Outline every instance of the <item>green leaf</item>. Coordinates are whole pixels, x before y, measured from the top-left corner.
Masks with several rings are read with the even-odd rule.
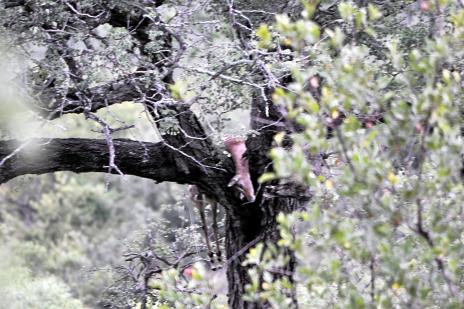
[[[259,183],[264,183],[275,179],[278,177],[274,174],[276,173],[268,172],[261,175],[258,180]]]
[[[382,17],[382,12],[375,6],[371,4],[368,4],[368,11],[369,21],[373,21],[377,20]]]
[[[260,40],[259,41],[259,47],[261,48],[265,48],[269,47],[272,41],[272,36],[267,25],[263,24],[262,23],[258,29],[257,28],[256,34]]]
[[[352,18],[356,11],[356,8],[352,5],[346,2],[341,2],[338,7],[338,11],[339,11],[341,17],[345,20],[349,20]]]

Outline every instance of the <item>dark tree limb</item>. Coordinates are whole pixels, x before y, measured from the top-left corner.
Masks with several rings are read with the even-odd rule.
[[[234,175],[232,161],[223,154],[201,153],[205,157],[193,157],[181,150],[175,149],[163,142],[151,143],[137,141],[126,139],[112,139],[115,152],[115,163],[123,174],[137,176],[153,180],[157,182],[175,182],[181,184],[193,184],[199,186],[201,190],[214,199],[227,209],[231,209],[239,205],[240,201],[234,192],[227,189],[227,183]],[[63,171],[68,171],[77,173],[98,172],[108,173],[109,148],[106,140],[74,138],[64,139],[32,139],[25,143],[17,140],[0,141],[0,185],[18,176],[30,174],[42,174]],[[244,213],[248,212],[246,207],[242,207]],[[118,172],[112,169],[112,173],[116,174]]]
[[[25,0],[5,0],[4,5],[5,8],[10,8],[20,6],[25,4]]]
[[[18,176],[28,174],[41,174],[62,171],[69,171],[77,173],[94,172],[107,172],[109,151],[106,140],[70,138],[68,139],[35,139],[30,141],[18,152],[6,160],[0,168],[0,184]],[[114,139],[115,153],[115,162],[123,173],[127,175],[133,175],[155,180],[156,182],[169,181],[180,183],[200,183],[205,176],[204,170],[211,168],[205,164],[200,166],[196,163],[182,156],[162,143],[147,143],[124,139]],[[6,158],[23,144],[15,140],[9,140],[0,142],[0,158]],[[184,170],[177,169],[177,161],[183,161]]]
[[[84,113],[84,111],[95,112],[99,109],[124,102],[131,101],[137,102],[143,99],[142,98],[143,94],[147,95],[147,92],[140,92],[141,88],[145,90],[140,81],[140,86],[137,85],[137,80],[131,76],[92,88],[91,88],[86,91],[70,91],[63,99],[59,99],[49,107],[46,108],[36,109],[43,117],[50,120],[58,118],[65,114],[77,114]]]

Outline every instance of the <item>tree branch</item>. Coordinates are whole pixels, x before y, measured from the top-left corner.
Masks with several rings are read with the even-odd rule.
[[[20,175],[31,174],[41,174],[62,171],[69,171],[77,173],[92,172],[107,172],[108,159],[109,153],[108,146],[105,140],[71,138],[67,139],[33,139],[24,147],[0,166],[0,184]],[[205,176],[203,169],[194,162],[174,151],[162,143],[148,143],[124,139],[116,139],[113,141],[115,150],[115,163],[124,174],[138,176],[154,180],[158,182],[169,181],[180,183],[191,183],[196,184],[202,181]],[[0,158],[4,158],[13,153],[21,145],[19,141],[13,140],[0,141]],[[177,168],[181,164],[183,169]]]
[[[89,112],[95,112],[100,109],[106,107],[116,104],[129,101],[141,102],[151,95],[153,95],[152,91],[143,86],[143,82],[138,80],[135,75],[129,76],[101,85],[81,91],[70,91],[63,99],[55,98],[56,102],[49,108],[42,107],[36,110],[46,118],[50,120],[58,118],[65,114],[73,113],[76,114],[83,113],[85,110]],[[47,99],[54,100],[51,97]]]

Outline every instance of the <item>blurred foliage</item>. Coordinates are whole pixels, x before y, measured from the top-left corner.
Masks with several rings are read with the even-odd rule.
[[[34,276],[26,265],[26,258],[16,251],[15,241],[4,242],[3,238],[0,253],[0,295],[3,295],[0,299],[0,308],[16,308],[20,309],[24,308],[52,308],[56,309],[60,308],[81,309],[87,308],[81,301],[73,297],[70,292],[70,288],[59,278],[50,274],[37,276]]]
[[[103,176],[95,174],[75,175],[68,173],[58,173],[37,177],[27,176],[18,178],[1,187],[0,198],[0,238],[10,250],[3,251],[11,261],[21,260],[21,264],[2,267],[1,277],[9,280],[9,273],[24,273],[24,279],[18,280],[17,293],[35,293],[30,295],[31,299],[41,299],[43,290],[47,285],[56,286],[56,291],[50,288],[50,293],[61,293],[75,297],[92,308],[96,308],[104,305],[103,292],[119,278],[119,274],[113,271],[116,267],[125,263],[123,253],[128,251],[131,243],[140,238],[140,234],[144,229],[156,224],[150,222],[156,221],[169,222],[166,232],[167,237],[176,226],[183,224],[179,219],[184,209],[175,206],[175,196],[182,196],[182,188],[167,184],[159,186],[155,192],[152,182],[139,179],[119,179],[113,176],[110,180],[110,189],[106,191]],[[16,298],[9,288],[5,294]],[[174,205],[173,207],[164,207],[165,202]],[[21,303],[16,308],[29,308]],[[55,304],[50,303],[50,309]]]
[[[313,7],[308,3],[304,16],[308,18],[294,22],[283,16],[277,18],[274,36],[291,46],[295,59],[287,66],[292,72],[293,80],[288,89],[278,89],[274,96],[275,102],[287,110],[289,119],[300,125],[301,131],[278,135],[272,153],[275,173],[266,175],[262,180],[277,178],[309,185],[313,195],[307,211],[279,217],[282,238],[278,246],[296,251],[298,270],[293,276],[302,308],[461,308],[464,300],[463,269],[464,245],[462,158],[463,154],[462,128],[464,49],[464,11],[459,1],[420,1],[395,15],[385,16],[374,6],[360,7],[351,2],[342,2],[337,8],[344,22],[335,28],[321,30],[309,17]],[[269,276],[274,265],[286,257],[278,247],[269,248],[263,253],[259,246],[249,253],[249,262],[257,264],[252,277]],[[280,291],[291,284],[283,279],[249,287],[250,297],[268,298],[275,308],[282,308],[287,302]],[[263,26],[257,33],[264,47],[271,42]],[[322,158],[323,164],[316,165],[315,157]],[[290,148],[283,142],[291,140]]]

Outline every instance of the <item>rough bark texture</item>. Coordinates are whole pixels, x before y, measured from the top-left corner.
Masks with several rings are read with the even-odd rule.
[[[228,268],[227,275],[229,286],[229,304],[230,308],[268,308],[271,306],[264,301],[252,302],[246,301],[242,298],[246,291],[246,286],[250,283],[248,273],[249,267],[241,265],[245,259],[246,252],[261,241],[265,244],[275,244],[280,238],[276,217],[280,212],[289,213],[302,208],[307,200],[303,198],[276,196],[275,197],[263,199],[261,204],[254,215],[247,218],[240,218],[239,220],[228,214],[226,224],[226,251],[227,257],[230,261]],[[288,250],[284,253],[289,257],[289,263],[280,269],[273,269],[277,276],[288,276],[290,281],[294,281],[291,274],[295,271],[295,258],[294,253]],[[288,295],[293,301],[291,308],[297,308],[298,306],[294,291]]]
[[[259,130],[265,125],[267,130],[262,130],[259,136],[250,136],[247,142],[248,148],[248,155],[250,162],[252,178],[256,189],[260,186],[255,203],[247,205],[247,212],[227,213],[226,232],[226,251],[227,257],[230,261],[227,274],[229,286],[229,304],[231,308],[269,308],[270,304],[263,301],[255,302],[249,302],[242,300],[246,290],[246,286],[250,283],[248,274],[249,266],[242,265],[247,251],[259,242],[266,244],[276,244],[280,238],[279,228],[276,218],[279,213],[290,213],[296,210],[304,208],[310,196],[307,190],[291,183],[281,184],[277,181],[269,183],[261,187],[256,181],[261,174],[272,169],[272,165],[267,153],[272,149],[272,142],[274,134],[286,128],[280,125],[283,119],[281,114],[276,106],[270,104],[267,115],[263,112],[264,98],[260,95],[255,95],[253,101],[254,115],[259,115],[257,119],[265,119],[276,123],[276,125],[263,124],[262,122],[252,121],[252,128]],[[293,281],[292,275],[295,270],[295,257],[293,252],[286,250],[285,254],[289,257],[289,263],[280,269],[274,269],[276,277],[287,276],[289,280]],[[291,308],[298,308],[296,296],[293,292],[288,295],[293,301]],[[271,88],[268,92],[268,99],[272,92]]]
[[[68,139],[40,139],[30,140],[24,143],[16,141],[0,141],[0,158],[5,158],[19,148],[22,148],[17,154],[6,160],[0,168],[0,183],[3,183],[17,176],[27,174],[41,174],[62,171],[69,171],[77,173],[94,172],[107,172],[109,150],[105,140],[70,138]],[[124,174],[137,176],[152,179],[158,182],[167,181],[173,181],[181,183],[187,183],[194,179],[199,179],[204,172],[198,167],[179,169],[177,162],[184,159],[179,157],[179,154],[162,143],[145,143],[124,139],[113,139],[115,149],[116,163]]]

